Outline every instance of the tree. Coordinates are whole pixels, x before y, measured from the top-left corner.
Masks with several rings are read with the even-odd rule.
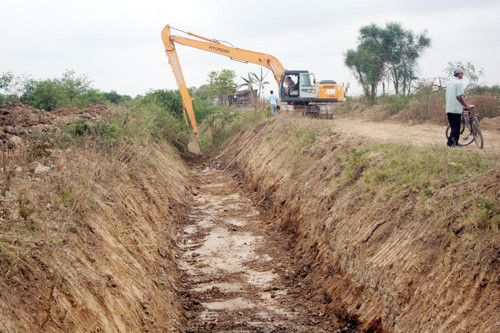
[[[220,105],[228,105],[228,95],[236,91],[237,85],[234,80],[235,80],[236,75],[233,70],[223,69],[221,72],[213,71],[209,73],[209,84],[210,90],[214,97],[218,98]]]
[[[39,81],[29,80],[25,82],[23,95],[21,97],[21,102],[31,105],[36,108],[48,111],[70,104],[69,98],[67,96],[59,81],[47,79]]]
[[[91,89],[91,85],[92,81],[84,75],[78,78],[74,70],[66,70],[63,74],[63,76],[60,82],[67,96],[70,100],[72,102],[78,95],[87,93]]]
[[[382,74],[384,69],[384,61],[372,46],[368,44],[362,44],[357,47],[357,50],[348,49],[345,60],[345,63],[352,71],[357,81],[361,84],[365,96],[373,101],[375,100],[377,87],[382,78]]]
[[[360,38],[361,42],[371,45],[379,52],[384,60],[394,85],[395,93],[402,95],[408,95],[411,91],[411,83],[416,79],[417,61],[425,49],[430,46],[431,40],[427,36],[427,32],[417,35],[410,30],[405,30],[400,23],[391,22],[386,24],[386,28],[381,28],[374,24],[360,28]]]
[[[416,34],[410,30],[404,29],[400,23],[391,22],[386,24],[385,28],[372,24],[361,28],[357,53],[349,52],[346,55],[346,65],[349,66],[347,56],[350,55],[351,70],[356,71],[361,71],[364,81],[359,83],[372,85],[380,82],[383,73],[387,72],[393,83],[396,94],[405,96],[411,93],[412,83],[417,79],[416,75],[418,58],[422,55],[423,51],[431,45],[431,39],[427,36],[427,32],[420,34]],[[380,80],[377,82],[378,74],[380,74]],[[359,72],[356,76],[359,82]],[[372,91],[377,89],[371,86]],[[376,68],[372,69],[375,64]]]
[[[0,75],[0,105],[3,105],[5,102],[9,97],[3,94],[8,95],[11,89],[13,83],[14,75],[10,72],[5,72]]]
[[[268,70],[264,76],[263,71],[261,67],[260,69],[260,75],[259,77],[256,73],[252,73],[252,74],[254,81],[258,88],[258,96],[260,99],[262,91],[263,90],[265,85],[269,84],[269,82],[265,81],[265,78],[269,72]]]
[[[11,72],[5,72],[0,75],[0,90],[8,90],[13,82],[14,76]]]

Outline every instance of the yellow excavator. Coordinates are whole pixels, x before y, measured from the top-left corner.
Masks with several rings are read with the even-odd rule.
[[[306,70],[286,70],[277,58],[269,54],[241,49],[226,45],[215,39],[208,38],[189,32],[185,32],[166,25],[161,34],[165,49],[182,97],[184,117],[191,139],[187,150],[194,154],[202,154],[199,145],[199,135],[191,97],[187,88],[174,43],[196,48],[228,57],[233,60],[260,65],[269,69],[273,74],[279,88],[279,97],[282,103],[298,108],[306,114],[317,116],[327,113],[333,102],[344,101],[344,87],[332,80],[316,82],[314,75]],[[179,31],[197,39],[172,35],[170,29]]]

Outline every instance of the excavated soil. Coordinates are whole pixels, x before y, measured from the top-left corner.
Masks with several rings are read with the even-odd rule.
[[[317,298],[311,297],[311,284],[304,281],[303,265],[307,264],[308,258],[300,258],[291,253],[290,235],[285,234],[269,221],[265,210],[257,205],[255,196],[246,189],[241,188],[241,183],[228,172],[210,168],[203,169],[193,165],[191,175],[196,185],[192,210],[187,219],[181,242],[182,253],[181,258],[183,307],[186,311],[187,323],[187,332],[215,331],[220,332],[357,332],[357,323],[349,318],[339,318],[330,311],[325,311],[325,305],[333,301],[327,294]]]

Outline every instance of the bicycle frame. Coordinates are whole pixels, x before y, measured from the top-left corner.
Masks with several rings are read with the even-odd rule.
[[[472,113],[472,111],[466,110],[464,110],[462,114],[462,121],[463,121],[470,126],[471,122],[471,121],[474,117],[478,122],[480,121],[479,116],[479,114]],[[472,133],[474,134],[474,130],[476,130],[472,127],[470,127]]]

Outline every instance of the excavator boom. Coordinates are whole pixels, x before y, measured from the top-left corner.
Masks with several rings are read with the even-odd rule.
[[[279,85],[285,69],[278,59],[272,55],[228,46],[214,39],[210,39],[190,32],[186,33],[201,40],[192,39],[179,36],[171,35],[169,24],[162,30],[162,38],[166,48],[169,47],[173,47],[174,43],[192,47],[214,53],[228,57],[233,60],[249,63],[253,63],[267,68],[272,71],[276,81]]]

